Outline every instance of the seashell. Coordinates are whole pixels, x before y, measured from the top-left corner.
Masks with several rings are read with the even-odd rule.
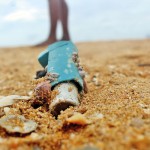
[[[50,85],[49,81],[46,81],[39,83],[34,90],[35,99],[33,101],[33,105],[37,104],[41,104],[41,105],[45,103],[45,100],[48,101],[51,94],[51,83]]]
[[[78,57],[78,53],[77,52],[73,52],[72,55]]]
[[[82,78],[85,78],[85,73],[86,75],[85,71],[80,71],[79,69],[79,73]]]
[[[80,71],[84,70],[83,69],[83,67],[79,66],[78,69]]]
[[[72,57],[73,62],[75,62],[79,63],[78,53],[77,52],[73,52]]]
[[[50,83],[56,80],[56,79],[50,76],[46,77],[47,81],[48,79]]]
[[[72,57],[73,62],[77,62],[77,57],[73,56]]]
[[[56,78],[60,77],[59,76],[59,74],[57,73],[51,73],[51,77]]]
[[[79,63],[75,63],[75,65],[78,69],[79,66]]]
[[[28,96],[24,96],[14,95],[10,95],[8,96],[4,96],[1,98],[0,99],[0,107],[10,106],[11,105],[15,103],[16,101],[21,100],[28,100],[31,98]]]
[[[72,124],[82,125],[86,125],[90,123],[85,117],[84,115],[79,113],[75,113],[74,115],[67,119],[66,120],[67,123]]]
[[[49,80],[51,82],[55,81],[60,75],[57,73],[47,73],[46,76],[47,80]]]
[[[31,132],[35,130],[36,130],[37,126],[38,126],[37,123],[31,120],[26,119],[24,116],[20,115],[9,115],[2,117],[0,120],[0,126],[5,129],[8,133],[17,133],[26,134]]]

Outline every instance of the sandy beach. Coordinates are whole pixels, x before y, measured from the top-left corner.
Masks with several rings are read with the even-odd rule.
[[[8,134],[4,129],[0,128],[0,150],[14,149],[23,150],[21,149],[44,150],[94,150],[98,149],[103,150],[148,150],[150,147],[150,40],[136,40],[134,41],[122,41],[100,42],[77,43],[78,50],[82,65],[87,73],[86,79],[89,91],[82,98],[80,106],[75,107],[71,107],[64,111],[62,111],[57,120],[53,117],[45,107],[32,108],[30,101],[21,101],[14,104],[11,107],[13,115],[20,114],[38,123],[38,128],[32,133],[24,136]],[[33,84],[36,71],[42,69],[37,60],[37,55],[47,47],[32,48],[32,47],[23,47],[19,48],[0,48],[0,96],[15,95],[20,95],[27,96],[34,90],[34,84]],[[76,125],[71,125],[67,126],[64,124],[65,120],[76,112],[83,114],[90,123],[84,126]]]

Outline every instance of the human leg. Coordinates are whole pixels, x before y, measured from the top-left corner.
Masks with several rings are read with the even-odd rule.
[[[60,12],[59,10],[60,14],[59,15],[62,26],[63,33],[62,40],[70,40],[70,38],[68,28],[68,8],[67,4],[65,0],[59,0]]]
[[[59,17],[59,10],[60,12],[59,7],[59,1],[57,0],[48,0],[49,13],[51,26],[50,31],[50,33],[48,37],[49,41],[51,39],[55,41],[56,41],[56,34],[57,24]]]
[[[42,46],[51,44],[57,41],[56,39],[56,35],[57,23],[59,19],[59,14],[60,14],[59,10],[60,12],[59,5],[59,0],[48,0],[48,5],[49,15],[49,19],[50,29],[48,37],[49,38],[45,39],[47,40],[41,43],[36,45],[37,46]]]

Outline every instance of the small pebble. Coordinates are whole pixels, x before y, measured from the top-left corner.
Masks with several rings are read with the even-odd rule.
[[[133,118],[130,123],[130,125],[138,128],[143,126],[144,124],[143,120],[139,118]]]
[[[145,114],[146,114],[150,115],[150,108],[146,109],[143,109]]]
[[[83,78],[85,78],[85,73],[86,75],[85,71],[79,71],[80,76]]]
[[[100,82],[98,81],[99,80],[95,81],[94,85],[99,86],[100,86]]]
[[[100,150],[100,149],[94,146],[87,145],[80,148],[74,150]]]
[[[6,116],[10,111],[10,108],[8,107],[4,107],[4,112]]]
[[[93,115],[95,118],[100,119],[104,118],[104,115],[100,113],[94,113]]]
[[[33,91],[29,91],[28,94],[30,97],[33,93]]]

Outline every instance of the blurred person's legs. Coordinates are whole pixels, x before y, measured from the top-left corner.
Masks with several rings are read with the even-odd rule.
[[[56,38],[56,34],[57,24],[59,17],[59,10],[60,12],[59,4],[59,0],[48,0],[49,13],[50,19],[49,19],[51,24],[50,33],[48,37],[49,44],[50,43],[52,43],[57,41]]]
[[[65,0],[48,0],[49,16],[49,21],[51,25],[49,33],[47,40],[37,45],[38,46],[42,46],[51,44],[57,41],[56,33],[57,29],[57,24],[59,20],[61,21],[63,33],[61,41],[62,40],[70,40],[70,38],[68,28],[68,8],[66,3]]]
[[[37,46],[45,46],[53,43],[57,41],[56,36],[57,23],[59,19],[59,10],[60,12],[59,8],[60,10],[59,5],[59,0],[48,0],[48,5],[49,17],[49,21],[50,29],[47,40],[41,43],[36,45]]]
[[[60,4],[59,2],[60,6],[60,12],[59,10],[60,15],[60,19],[62,26],[63,31],[63,35],[61,40],[70,40],[70,38],[68,28],[68,8],[67,4],[65,0],[59,0]]]
[[[68,28],[68,8],[66,3],[65,0],[49,0],[49,13],[51,24],[50,34],[48,38],[51,41],[56,41],[57,37],[56,38],[56,33],[58,20],[60,20],[62,25],[63,35],[61,40],[69,40],[70,38]]]

